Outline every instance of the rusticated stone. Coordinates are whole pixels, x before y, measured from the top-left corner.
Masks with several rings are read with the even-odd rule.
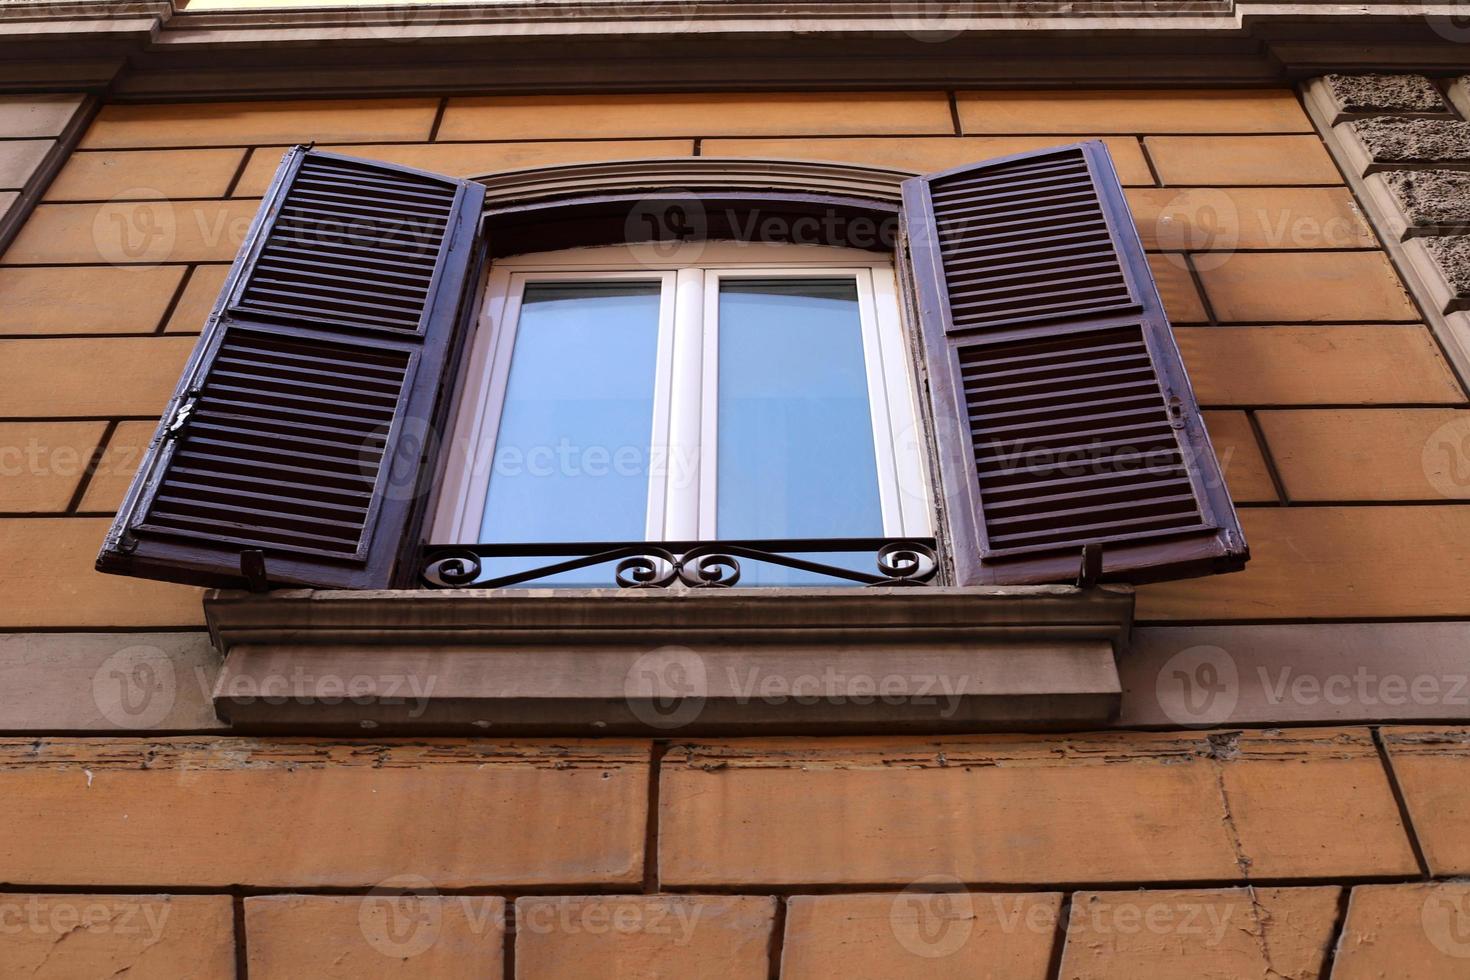
[[[1366,149],[1373,163],[1380,164],[1455,162],[1470,162],[1470,122],[1420,118],[1378,117],[1353,121],[1347,124]]]
[[[1456,297],[1470,297],[1470,235],[1455,235],[1424,238],[1423,244],[1434,261],[1445,281]]]
[[[1444,170],[1385,171],[1381,176],[1400,207],[1407,222],[1412,226],[1447,225],[1470,225],[1470,173]]]
[[[1330,74],[1324,77],[1328,90],[1342,112],[1356,113],[1367,112],[1431,112],[1444,111],[1445,107],[1438,91],[1426,76],[1414,74],[1374,74],[1352,75]]]

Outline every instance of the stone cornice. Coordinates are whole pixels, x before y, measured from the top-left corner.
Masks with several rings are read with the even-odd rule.
[[[643,91],[684,90],[1112,84],[1260,84],[1328,70],[1366,70],[1412,65],[1424,70],[1452,70],[1465,62],[1457,4],[1242,3],[1231,0],[978,0],[937,11],[932,4],[884,0],[780,3],[775,0],[620,0],[337,6],[275,5],[246,9],[182,8],[168,0],[62,0],[0,4],[0,89],[107,89],[113,99],[156,100],[470,92]]]

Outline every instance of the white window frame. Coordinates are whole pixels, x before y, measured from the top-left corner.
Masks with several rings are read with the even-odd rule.
[[[451,428],[448,458],[431,536],[434,543],[477,543],[525,285],[530,282],[618,280],[658,281],[662,289],[655,375],[646,540],[716,540],[718,329],[719,282],[725,278],[810,278],[814,273],[853,277],[857,283],[884,537],[932,537],[932,506],[915,383],[899,308],[897,284],[890,256],[860,250],[807,245],[723,243],[621,245],[521,255],[494,261],[468,356],[468,365]]]

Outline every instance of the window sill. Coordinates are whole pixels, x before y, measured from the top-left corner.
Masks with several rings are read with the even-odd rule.
[[[1135,598],[1127,587],[1024,586],[902,588],[350,591],[210,592],[204,603],[212,638],[227,658],[213,697],[219,716],[240,730],[301,732],[379,729],[386,733],[569,735],[631,734],[660,735],[930,731],[1082,727],[1107,721],[1118,709],[1121,690],[1114,656],[1128,641]]]

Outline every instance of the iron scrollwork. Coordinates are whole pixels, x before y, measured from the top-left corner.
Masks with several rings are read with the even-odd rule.
[[[822,539],[738,542],[687,542],[604,544],[485,545],[430,546],[426,551],[420,578],[428,588],[503,588],[544,579],[566,572],[616,562],[613,577],[618,588],[637,589],[665,588],[677,585],[692,589],[729,588],[739,583],[742,573],[741,560],[770,564],[869,586],[915,586],[931,583],[940,567],[932,539]],[[534,568],[482,580],[487,558],[573,556]],[[797,554],[847,553],[874,551],[877,574],[797,557]]]

